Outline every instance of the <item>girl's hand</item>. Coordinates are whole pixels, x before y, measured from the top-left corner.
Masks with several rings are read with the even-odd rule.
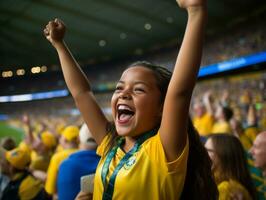
[[[91,193],[87,193],[80,191],[76,197],[75,200],[92,200],[93,199],[93,195]]]
[[[189,9],[187,8],[198,7],[206,7],[206,0],[176,0],[180,8]]]
[[[49,22],[46,26],[46,27],[43,31],[45,36],[47,40],[51,42],[53,46],[56,46],[57,43],[62,43],[63,41],[64,36],[66,28],[63,22],[60,20],[56,18],[55,20],[49,21]]]

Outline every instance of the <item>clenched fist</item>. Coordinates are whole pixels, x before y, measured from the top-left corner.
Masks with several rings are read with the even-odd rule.
[[[63,22],[60,20],[56,18],[55,20],[49,21],[49,22],[46,26],[44,30],[43,29],[44,34],[48,41],[50,41],[53,46],[54,46],[58,43],[61,43],[63,40],[66,29],[66,28]]]

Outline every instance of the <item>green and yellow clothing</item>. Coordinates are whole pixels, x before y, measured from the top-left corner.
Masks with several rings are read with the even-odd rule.
[[[234,180],[230,179],[229,181],[224,181],[219,184],[218,185],[219,196],[219,200],[232,200],[234,195],[238,195],[238,194],[242,196],[244,200],[252,200],[252,199],[247,189],[242,185],[238,182]]]
[[[179,199],[184,185],[186,175],[189,146],[187,138],[187,143],[181,155],[175,160],[171,162],[167,162],[158,132],[155,136],[151,137],[144,142],[139,150],[133,154],[120,170],[117,175],[114,187],[113,199],[123,199],[130,200],[143,199],[162,200]],[[94,183],[94,188],[93,199],[96,200],[102,199],[103,191],[104,189],[101,176],[103,165],[106,159],[105,150],[111,138],[111,134],[107,134],[97,150],[97,154],[102,156],[97,168]],[[107,181],[109,182],[110,177],[117,165],[125,154],[125,152],[119,147],[115,155],[110,164],[109,171],[107,175]]]
[[[51,195],[56,193],[56,190],[57,176],[60,164],[67,158],[73,153],[77,151],[79,149],[65,149],[53,155],[50,161],[50,162],[47,173],[47,177],[45,185],[45,189],[47,193]]]
[[[254,166],[254,162],[250,153],[246,153],[247,157],[249,171],[251,175],[252,180],[255,188],[256,188],[258,197],[259,200],[266,200],[266,179],[263,175],[262,171],[258,168]]]
[[[212,125],[213,127],[214,120],[213,116],[207,113],[206,113],[201,117],[196,117],[193,119],[193,123],[195,127],[201,136],[206,136],[210,134],[212,130]]]

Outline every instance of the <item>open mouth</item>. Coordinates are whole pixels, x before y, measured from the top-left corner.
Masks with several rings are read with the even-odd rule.
[[[121,123],[127,123],[135,113],[130,107],[124,104],[120,104],[117,106],[118,120]]]

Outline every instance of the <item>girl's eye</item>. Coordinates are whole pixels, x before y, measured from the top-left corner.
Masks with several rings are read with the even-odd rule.
[[[116,86],[116,89],[114,90],[119,91],[123,89],[122,86]]]
[[[135,91],[140,92],[144,92],[144,89],[140,88],[135,88]]]

